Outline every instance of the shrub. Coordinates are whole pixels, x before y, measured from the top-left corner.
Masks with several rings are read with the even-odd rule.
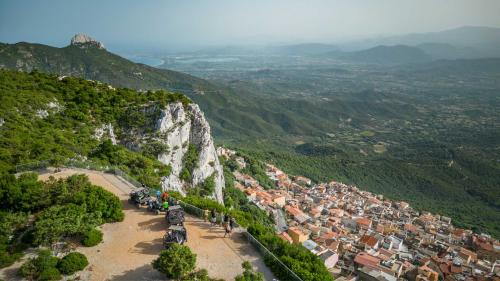
[[[88,261],[85,255],[81,253],[77,252],[72,252],[61,259],[57,265],[57,267],[61,273],[65,274],[66,275],[71,275],[78,271],[82,270],[88,265]]]
[[[154,260],[152,264],[155,269],[165,274],[167,278],[172,278],[179,279],[185,276],[194,270],[196,261],[196,254],[192,253],[189,247],[182,245],[174,244],[167,249],[168,250],[163,250],[158,258]]]
[[[61,280],[61,275],[59,271],[58,271],[56,267],[59,261],[59,259],[53,256],[49,250],[40,250],[36,258],[32,258],[28,260],[20,267],[19,271],[20,275],[30,280],[43,280],[47,281],[54,280]]]
[[[208,273],[206,269],[201,269],[187,275],[183,277],[182,277],[181,281],[225,281],[222,279],[217,279],[209,277]]]
[[[254,271],[252,266],[250,262],[246,261],[241,264],[244,270],[244,271],[242,275],[238,275],[235,279],[235,281],[264,281],[264,278],[262,273]]]
[[[53,268],[48,268],[42,271],[39,276],[37,280],[42,281],[52,281],[59,280],[62,278],[61,274],[57,268],[55,268],[51,267]]]
[[[84,237],[82,241],[82,244],[85,246],[90,247],[94,246],[98,244],[102,241],[103,234],[100,230],[96,229],[90,229],[84,233]]]

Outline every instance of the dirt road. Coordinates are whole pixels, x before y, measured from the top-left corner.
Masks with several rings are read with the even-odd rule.
[[[163,276],[151,267],[151,263],[158,255],[162,248],[162,238],[167,226],[163,215],[155,215],[144,208],[139,209],[127,202],[129,192],[133,188],[129,183],[114,175],[85,170],[74,170],[66,169],[58,173],[42,174],[39,178],[44,180],[51,176],[58,178],[68,176],[72,174],[86,174],[92,183],[100,186],[117,195],[122,201],[124,206],[125,218],[123,222],[106,224],[100,227],[104,234],[104,241],[97,246],[88,248],[83,247],[76,249],[88,257],[90,265],[87,271],[81,274],[81,280],[164,280]],[[241,233],[234,233],[232,238],[223,238],[224,233],[221,227],[212,227],[198,218],[187,216],[185,224],[188,232],[188,240],[187,244],[197,256],[197,267],[207,269],[210,276],[227,280],[233,280],[235,276],[242,273],[241,263],[246,260],[250,261],[258,271],[263,272],[267,280],[273,280],[272,274],[264,264],[261,257],[250,244],[246,241]]]

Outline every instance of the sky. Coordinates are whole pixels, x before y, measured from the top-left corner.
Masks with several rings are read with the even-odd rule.
[[[109,46],[120,47],[139,47],[155,46],[159,48],[180,48],[188,46],[207,46],[317,42],[332,43],[341,41],[418,32],[440,31],[465,26],[481,26],[500,27],[500,1],[495,0],[230,0],[86,0],[0,0],[0,42],[14,43],[21,41],[34,42],[64,47],[75,33],[85,33]]]

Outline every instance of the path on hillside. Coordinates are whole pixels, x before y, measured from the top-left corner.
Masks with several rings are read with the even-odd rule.
[[[104,234],[103,242],[92,248],[81,247],[77,249],[88,257],[90,265],[85,273],[81,274],[82,280],[114,280],[118,281],[133,280],[164,280],[164,276],[152,268],[151,263],[163,248],[162,243],[162,238],[167,227],[164,215],[156,215],[143,208],[139,209],[128,203],[128,194],[134,187],[119,176],[93,171],[77,169],[64,169],[60,172],[41,174],[39,178],[45,180],[52,176],[57,178],[66,177],[73,174],[86,174],[94,185],[98,185],[115,194],[122,200],[125,214],[125,218],[123,222],[104,224],[101,228]],[[250,260],[258,271],[263,272],[267,280],[273,280],[273,275],[264,264],[261,257],[241,233],[234,233],[232,238],[223,238],[224,232],[221,227],[211,227],[209,223],[191,216],[186,216],[186,226],[188,233],[188,240],[187,244],[197,256],[197,268],[203,268],[207,269],[211,277],[220,278],[230,281],[236,276],[242,273],[241,263],[246,260]]]

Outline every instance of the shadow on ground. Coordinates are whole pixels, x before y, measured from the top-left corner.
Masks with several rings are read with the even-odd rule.
[[[120,275],[115,275],[108,279],[110,281],[146,281],[167,280],[164,275],[154,269],[153,269],[151,265],[143,265],[143,266],[127,271]]]
[[[158,256],[160,253],[164,248],[163,243],[163,238],[159,238],[152,241],[148,241],[142,242],[137,243],[132,250],[132,252],[137,253],[152,255]]]

